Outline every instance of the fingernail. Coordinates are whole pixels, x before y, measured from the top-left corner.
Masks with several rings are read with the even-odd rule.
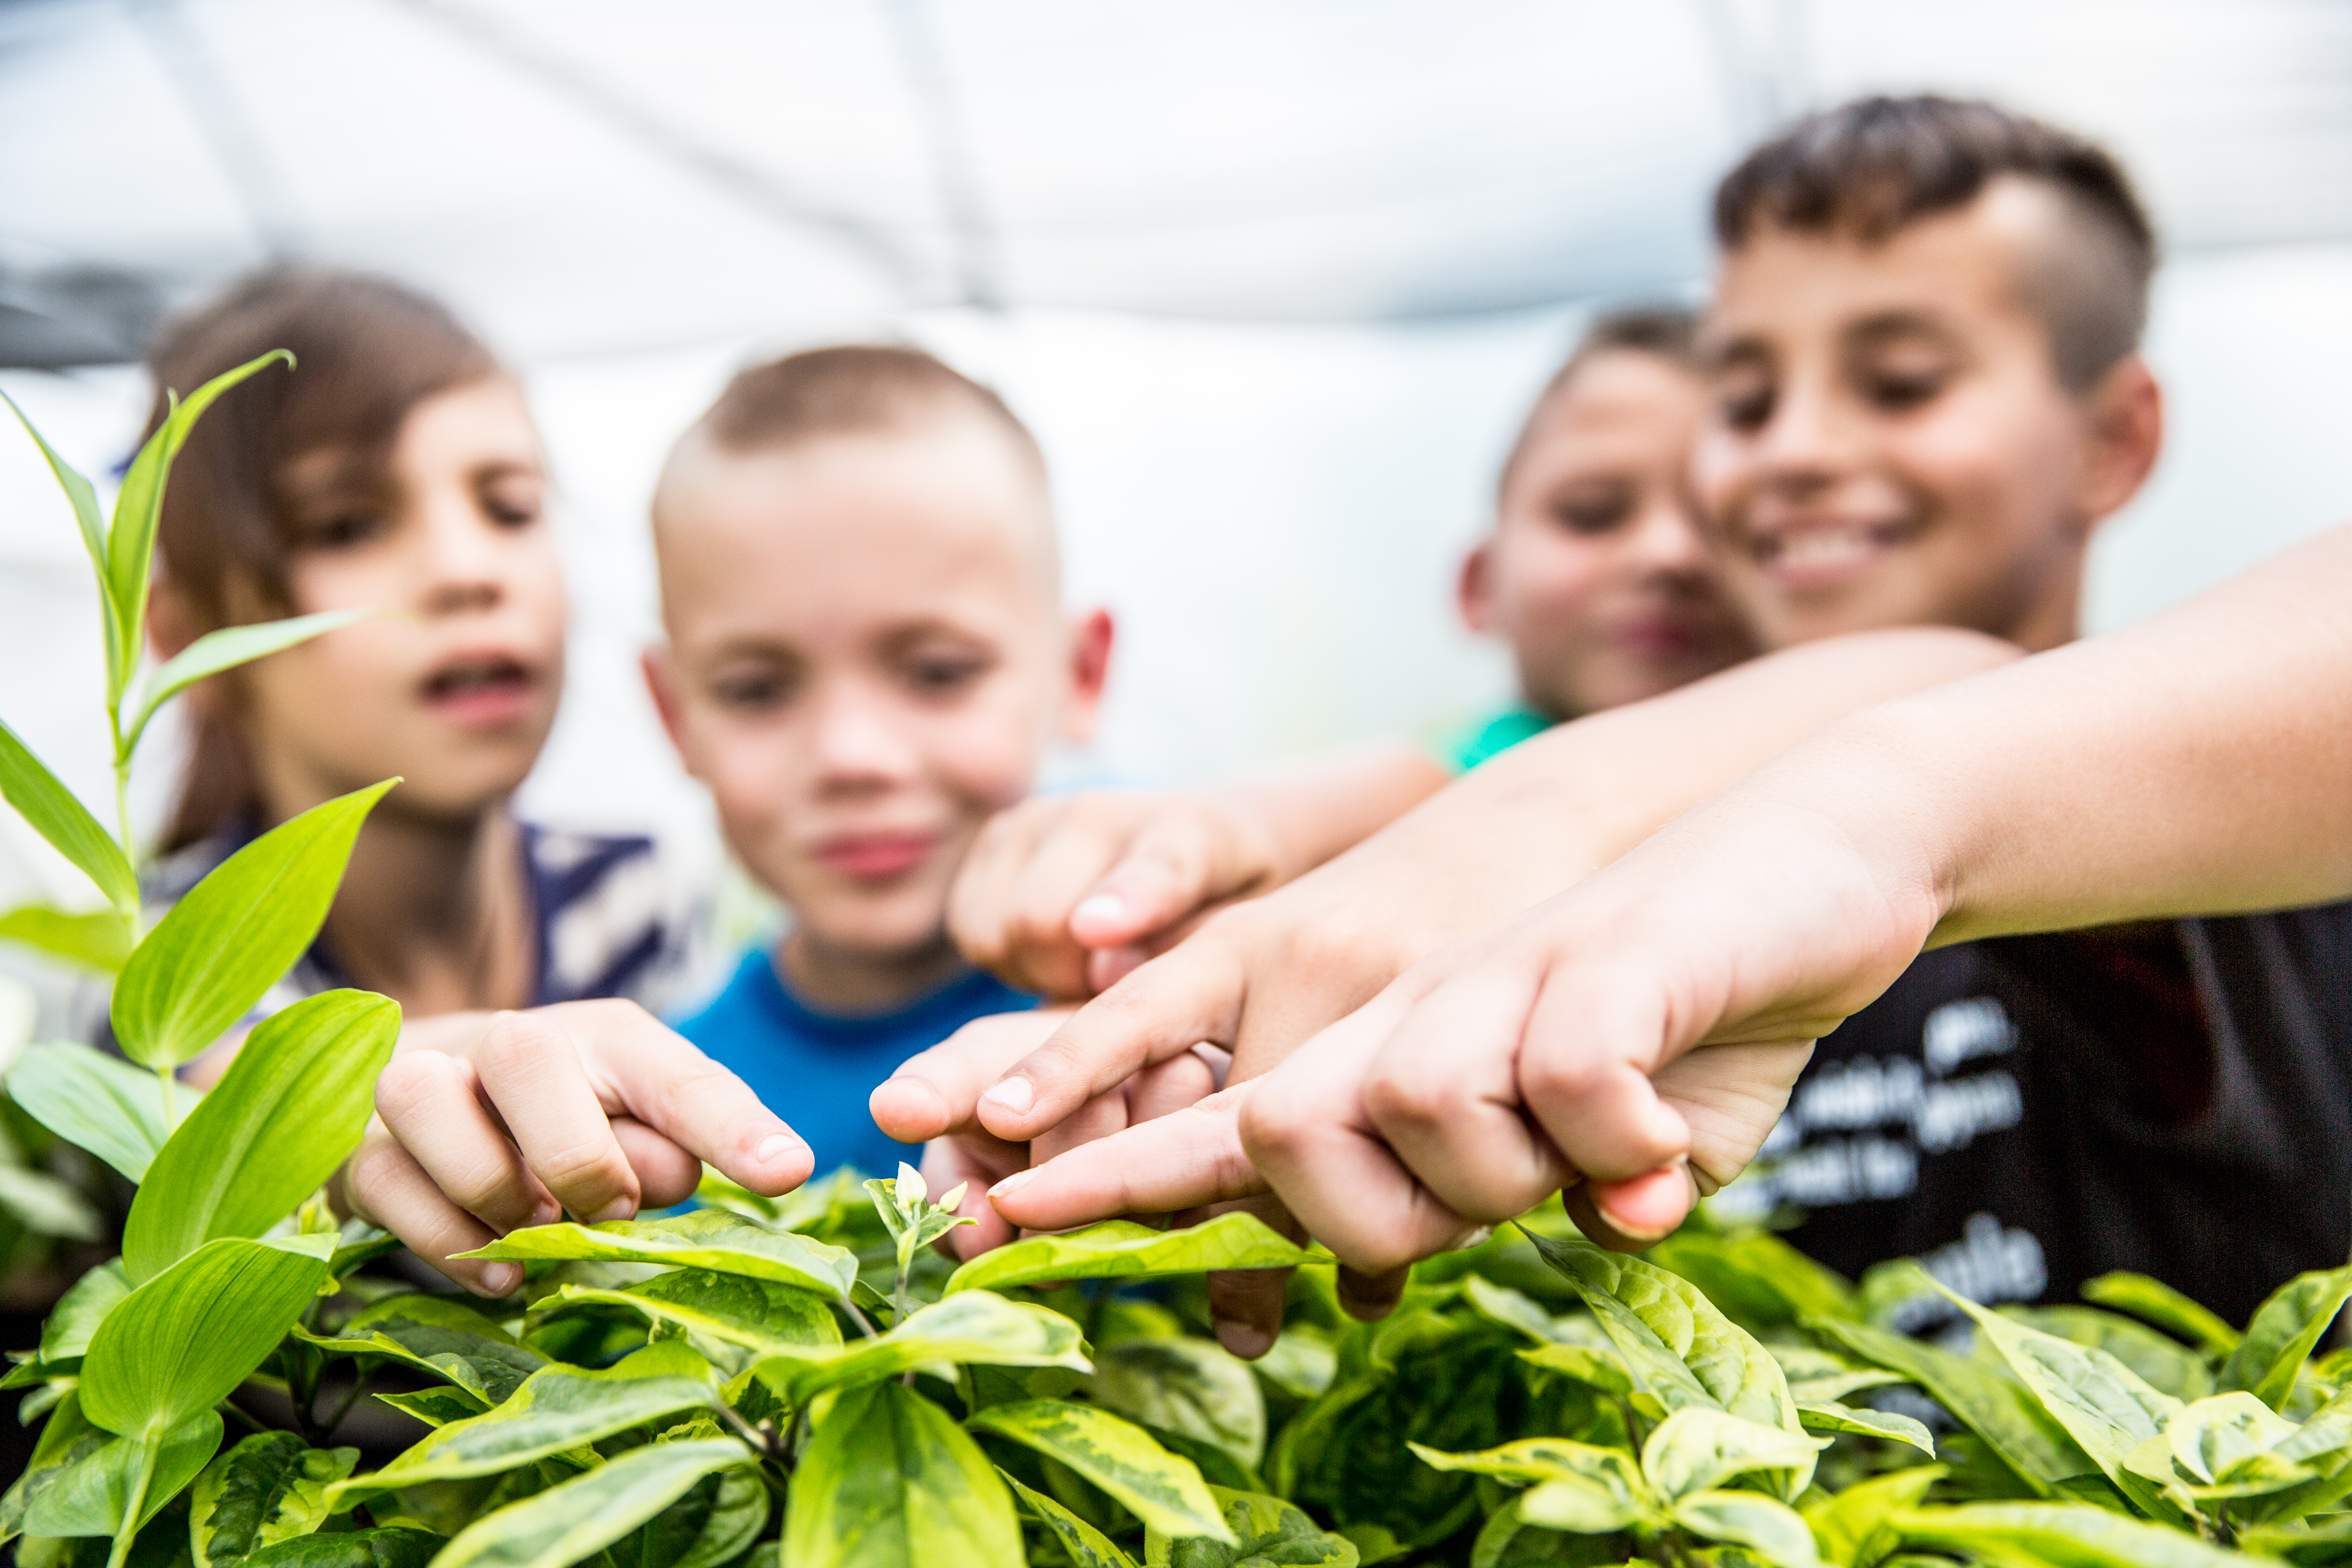
[[[1446,1244],[1444,1250],[1465,1250],[1481,1246],[1492,1238],[1494,1230],[1492,1226],[1480,1224],[1471,1226],[1460,1233]]]
[[[498,1264],[484,1269],[481,1276],[483,1294],[492,1298],[502,1298],[512,1293],[520,1285],[523,1270],[519,1264]]]
[[[1025,1113],[1034,1102],[1034,1088],[1025,1077],[1009,1076],[1001,1079],[984,1093],[982,1100],[1014,1114]]]
[[[1220,1320],[1214,1325],[1215,1338],[1229,1353],[1244,1360],[1255,1360],[1265,1354],[1274,1344],[1274,1336],[1256,1325],[1232,1320]]]
[[[754,1152],[755,1163],[765,1163],[779,1158],[801,1146],[801,1141],[789,1134],[780,1133],[771,1135],[761,1142]]]
[[[1645,1246],[1662,1240],[1678,1227],[1678,1224],[1662,1228],[1637,1224],[1620,1217],[1608,1207],[1596,1202],[1596,1207],[1605,1221],[1622,1237]]]
[[[1011,1194],[1033,1180],[1038,1173],[1034,1167],[1014,1173],[993,1185],[989,1191],[989,1197],[992,1199]]]
[[[1074,910],[1071,917],[1072,922],[1108,923],[1120,921],[1127,913],[1124,900],[1115,894],[1097,893],[1082,900]]]
[[[638,1205],[635,1200],[624,1195],[615,1198],[599,1210],[586,1217],[586,1224],[600,1224],[632,1219],[638,1212]]]

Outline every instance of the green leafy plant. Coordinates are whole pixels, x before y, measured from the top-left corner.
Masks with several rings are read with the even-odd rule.
[[[32,1045],[6,1075],[16,1105],[137,1184],[120,1255],[74,1283],[5,1379],[44,1426],[30,1464],[0,1500],[0,1538],[21,1563],[340,1568],[1268,1568],[1275,1564],[1779,1568],[2352,1563],[2352,1356],[2318,1350],[2352,1289],[2352,1268],[2289,1280],[2241,1329],[2135,1275],[2095,1280],[2086,1305],[1997,1310],[1949,1299],[1972,1349],[1906,1338],[1891,1324],[1937,1286],[1915,1266],[1875,1271],[1859,1290],[1765,1234],[1689,1226],[1640,1258],[1584,1243],[1556,1202],[1480,1245],[1417,1268],[1395,1312],[1367,1324],[1343,1311],[1328,1258],[1239,1213],[1177,1231],[1127,1221],[1019,1241],[957,1268],[940,1254],[963,1194],[931,1199],[915,1170],[865,1183],[848,1172],[773,1200],[709,1175],[688,1213],[518,1230],[473,1255],[523,1263],[525,1285],[507,1301],[461,1300],[358,1272],[396,1244],[330,1211],[319,1189],[358,1141],[399,1016],[383,997],[329,992],[260,1020],[208,1095],[175,1086],[173,1068],[236,1026],[317,930],[374,789],[328,804],[255,841],[142,936],[131,921],[130,842],[103,831],[10,736],[0,755],[7,796],[93,876],[122,942],[112,1017],[130,1062],[74,1045]],[[116,732],[126,757],[173,666],[125,705],[152,517],[175,435],[136,464],[110,531],[60,464],[103,578]],[[1262,1362],[1236,1362],[1208,1333],[1207,1270],[1294,1268],[1287,1328]],[[337,1437],[367,1398],[413,1421],[416,1440],[379,1466]],[[291,624],[205,656],[263,652],[294,639]]]

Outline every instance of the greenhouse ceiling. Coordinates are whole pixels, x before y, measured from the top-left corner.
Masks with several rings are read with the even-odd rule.
[[[161,310],[269,256],[319,258],[385,268],[446,292],[526,356],[599,354],[751,333],[786,337],[857,330],[929,306],[1092,309],[1236,320],[1406,319],[1491,311],[1689,280],[1703,269],[1705,193],[1742,143],[1797,110],[1863,90],[1939,89],[2046,108],[2109,140],[2141,171],[2174,250],[2338,240],[2352,233],[2352,5],[2242,0],[1991,0],[1969,5],[1832,0],[1612,5],[1574,0],[710,0],[692,6],[583,0],[20,0],[0,7],[0,365],[60,365],[125,359]]]

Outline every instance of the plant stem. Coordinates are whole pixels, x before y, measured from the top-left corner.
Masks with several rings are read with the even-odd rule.
[[[853,1300],[845,1295],[842,1304],[865,1336],[868,1338],[878,1337],[878,1331],[870,1320]]]
[[[232,1399],[225,1398],[215,1408],[225,1415],[233,1416],[242,1423],[254,1434],[268,1432],[272,1429],[236,1405]]]
[[[167,1065],[155,1068],[159,1081],[163,1120],[167,1136],[175,1127],[175,1110],[174,1099],[175,1069]]]
[[[322,1435],[331,1438],[367,1389],[368,1382],[366,1376],[356,1376],[352,1389],[336,1408],[333,1414],[322,1426]]]
[[[140,1460],[124,1511],[121,1528],[115,1537],[107,1568],[121,1568],[135,1540],[152,1481],[159,1449],[158,1444],[152,1437],[142,1442]]]

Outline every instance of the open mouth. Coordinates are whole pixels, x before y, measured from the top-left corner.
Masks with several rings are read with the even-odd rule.
[[[443,665],[424,681],[423,695],[426,703],[437,710],[464,721],[494,722],[520,714],[536,684],[530,668],[512,657],[494,654],[463,657]]]

